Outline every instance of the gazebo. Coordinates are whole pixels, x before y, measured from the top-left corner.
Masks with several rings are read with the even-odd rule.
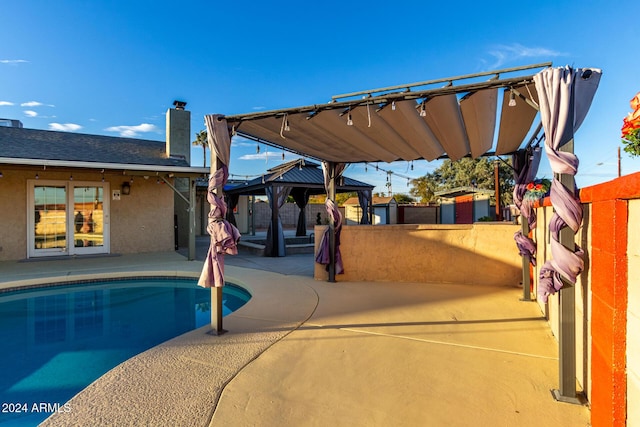
[[[265,246],[264,256],[286,256],[286,248],[282,226],[279,216],[279,210],[286,201],[287,197],[291,195],[300,210],[297,223],[296,236],[306,236],[306,222],[305,209],[311,195],[325,194],[323,171],[319,168],[320,164],[301,158],[277,166],[268,170],[266,174],[251,180],[239,183],[229,189],[225,189],[225,193],[228,197],[229,213],[233,211],[240,195],[266,195],[272,213]],[[365,224],[370,223],[369,208],[373,186],[368,184],[342,175],[335,192],[357,192],[359,200],[365,206],[360,223]]]

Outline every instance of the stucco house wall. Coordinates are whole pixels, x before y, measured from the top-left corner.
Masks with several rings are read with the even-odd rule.
[[[173,226],[173,191],[166,185],[157,183],[156,179],[145,179],[141,176],[136,176],[131,186],[131,194],[127,196],[122,195],[120,200],[110,200],[110,253],[127,253],[161,251],[169,251],[174,249]],[[27,259],[27,246],[28,242],[27,231],[27,202],[28,180],[35,179],[36,173],[42,182],[52,180],[66,182],[72,174],[75,181],[82,181],[102,183],[102,175],[95,172],[87,172],[80,169],[71,169],[63,171],[36,169],[3,169],[3,176],[0,180],[0,198],[2,205],[0,228],[0,261]],[[123,182],[131,179],[120,174],[104,173],[105,183],[109,184],[110,192],[104,196],[112,198],[111,190],[120,189]]]

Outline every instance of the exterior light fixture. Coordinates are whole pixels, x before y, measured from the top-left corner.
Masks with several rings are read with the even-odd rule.
[[[353,122],[351,112],[349,111],[347,116],[347,120],[346,124],[349,126],[353,126]]]
[[[123,195],[130,195],[131,187],[130,183],[128,182],[124,182],[121,187],[121,191]]]
[[[3,178],[3,174],[0,170],[0,178]]]
[[[395,111],[396,109],[395,101],[392,101],[392,106],[391,104],[392,111]]]
[[[421,104],[420,112],[420,116],[422,117],[426,117],[425,102],[424,100]]]
[[[509,104],[508,102],[509,107],[513,107],[516,106],[516,101],[515,94],[512,89],[510,93]]]

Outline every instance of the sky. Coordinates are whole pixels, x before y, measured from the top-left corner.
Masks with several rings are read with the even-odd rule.
[[[333,95],[551,61],[554,66],[591,67],[602,69],[602,79],[586,120],[575,136],[575,151],[581,162],[576,181],[580,188],[616,178],[622,120],[630,111],[629,100],[640,91],[640,56],[637,49],[640,32],[637,22],[637,0],[601,1],[582,0],[492,1],[337,1],[309,2],[219,1],[113,0],[20,0],[0,0],[3,18],[0,27],[0,118],[17,119],[27,128],[160,140],[165,139],[165,113],[175,100],[186,101],[192,118],[191,129],[193,136],[204,127],[205,114],[239,114],[329,102]],[[386,171],[391,171],[393,193],[408,193],[408,178],[416,178],[437,168],[440,162],[415,161],[412,170],[407,162],[379,163],[379,168],[350,165],[344,175],[376,185],[375,192],[386,192]],[[262,146],[258,154],[255,142],[235,137],[232,142],[230,170],[233,179],[257,176],[282,162],[282,152]],[[640,159],[621,152],[622,175],[640,171]],[[192,147],[192,166],[203,166],[203,149]],[[537,177],[553,176],[545,158]],[[298,157],[286,153],[286,161]]]

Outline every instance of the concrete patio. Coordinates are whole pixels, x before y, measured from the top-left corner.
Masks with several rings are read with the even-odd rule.
[[[55,414],[43,424],[49,426],[88,425],[254,426],[471,426],[590,426],[589,408],[556,402],[549,391],[558,385],[558,346],[536,304],[520,302],[520,288],[434,284],[353,282],[335,284],[313,280],[313,255],[299,255],[282,258],[263,258],[241,254],[237,257],[226,256],[226,279],[247,288],[254,296],[244,307],[223,319],[228,333],[218,337],[207,334],[207,327],[192,331],[151,349],[112,369],[71,400],[69,413]],[[0,263],[0,287],[27,286],[43,281],[50,282],[92,278],[145,275],[198,276],[202,262],[188,261],[177,252],[48,261]]]

